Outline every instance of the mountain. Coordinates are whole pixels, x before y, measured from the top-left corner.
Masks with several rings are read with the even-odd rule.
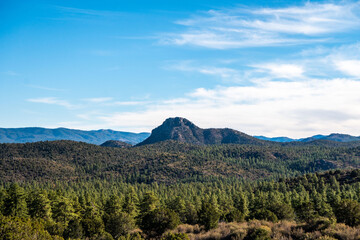
[[[109,140],[105,142],[100,145],[100,146],[107,147],[113,147],[122,148],[131,147],[132,145],[128,143],[120,141],[114,140]]]
[[[193,144],[199,145],[218,144],[226,144],[230,143],[237,144],[249,144],[262,145],[267,142],[260,140],[241,132],[231,129],[227,128],[221,129],[212,128],[208,129],[202,129],[197,126],[185,118],[177,117],[174,118],[169,118],[164,121],[163,124],[152,130],[151,135],[146,139],[142,142],[138,144],[138,146],[155,143],[168,140],[173,140]]]
[[[346,143],[349,142],[360,141],[360,137],[357,137],[345,134],[331,133],[333,134],[327,135],[315,135],[311,137],[298,139],[294,139],[286,137],[275,137],[271,138],[263,136],[253,136],[258,139],[276,142],[286,143],[289,142],[304,142],[304,143],[316,141],[321,140],[333,141],[338,142],[342,142]]]
[[[329,135],[316,135],[312,137],[308,138],[301,139],[298,141],[304,142],[308,142],[316,140],[327,140],[339,142],[347,142],[360,141],[360,137],[357,137],[345,134],[333,133]]]
[[[108,140],[117,140],[125,142],[132,144],[136,144],[142,141],[148,137],[150,133],[137,133],[125,132],[109,130],[98,130],[88,131],[78,130],[63,128],[52,129],[33,127],[27,128],[0,128],[0,143],[21,143],[43,141],[66,140],[79,141],[94,144],[101,144]]]
[[[297,141],[297,140],[291,138],[285,137],[275,137],[271,138],[263,136],[254,136],[255,138],[268,141],[279,142],[283,143]]]

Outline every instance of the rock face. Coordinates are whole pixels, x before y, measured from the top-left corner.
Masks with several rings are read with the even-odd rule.
[[[113,147],[122,148],[131,147],[132,145],[128,143],[120,141],[114,140],[111,140],[107,141],[100,145],[100,146],[107,147]]]
[[[231,129],[226,128],[224,129],[217,129],[213,128],[207,129],[202,129],[198,127],[194,124],[185,118],[176,117],[174,118],[169,118],[164,121],[162,125],[152,130],[152,132],[150,136],[142,142],[137,145],[141,145],[150,144],[154,143],[167,140],[174,140],[188,143],[201,145],[210,144],[223,144],[227,143],[242,144],[254,144],[261,145],[265,142],[238,131]]]

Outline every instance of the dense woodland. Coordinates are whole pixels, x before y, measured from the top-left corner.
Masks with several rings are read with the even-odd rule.
[[[271,144],[266,146],[231,144],[201,146],[172,141],[168,141],[137,147],[119,149],[69,141],[54,141],[20,144],[0,144],[0,169],[1,181],[39,181],[60,180],[105,179],[109,180],[114,179],[130,183],[150,183],[154,182],[171,184],[178,182],[211,181],[219,178],[226,179],[231,178],[251,180],[262,179],[276,179],[280,177],[290,177],[312,172],[346,168],[358,168],[360,164],[360,147],[355,145],[337,143],[337,146],[326,142],[319,142],[312,144]]]
[[[307,145],[271,145],[267,146],[229,145],[199,146],[171,141],[138,147],[118,149],[68,141],[58,141],[23,144],[0,144],[0,173],[2,177],[0,191],[0,239],[216,239],[360,239],[360,172],[359,168],[360,146],[329,146],[325,144]]]

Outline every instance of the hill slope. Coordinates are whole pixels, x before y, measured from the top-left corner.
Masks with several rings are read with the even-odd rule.
[[[292,176],[304,173],[341,168],[360,168],[360,147],[349,148],[345,147],[331,147],[307,145],[299,146],[282,146],[278,145],[266,146],[232,144],[214,145],[196,145],[172,141],[165,141],[145,146],[126,148],[109,148],[80,142],[66,141],[54,141],[19,144],[0,144],[0,182],[16,181],[29,181],[34,180],[41,181],[70,180],[94,178],[99,179],[117,179],[129,182],[161,182],[170,183],[182,181],[204,181],[216,178],[228,178],[257,179],[284,176]]]
[[[113,140],[109,140],[105,142],[100,145],[100,146],[107,147],[115,147],[120,148],[131,147],[132,145],[125,142]]]
[[[175,118],[169,118],[164,121],[163,124],[152,130],[152,132],[150,136],[142,142],[137,145],[142,145],[151,144],[159,142],[168,140],[172,140],[199,145],[218,144],[226,144],[230,143],[237,144],[249,144],[262,145],[266,142],[250,136],[246,134],[229,128],[221,129],[209,128],[211,129],[202,129],[198,127],[194,124],[188,120],[184,118],[177,117]]]
[[[0,128],[0,143],[21,143],[43,141],[66,140],[79,141],[94,144],[101,144],[108,140],[118,140],[132,144],[136,144],[142,141],[149,136],[149,133],[137,133],[125,132],[109,130],[98,130],[88,131],[69,129],[65,128],[49,129],[45,128],[29,127],[31,128]]]

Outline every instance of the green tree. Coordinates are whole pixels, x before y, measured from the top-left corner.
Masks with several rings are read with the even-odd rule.
[[[14,216],[23,217],[27,216],[27,207],[24,189],[17,184],[13,182],[7,190],[7,196],[5,197],[4,204],[4,215],[7,216]]]
[[[153,192],[146,192],[143,197],[140,204],[140,210],[142,214],[145,214],[156,209],[159,204],[159,200],[155,195]]]
[[[202,204],[201,208],[198,214],[199,218],[199,223],[203,225],[207,231],[208,230],[209,230],[217,227],[220,216],[218,212],[217,213],[217,209],[211,202],[207,201],[203,201]]]
[[[67,239],[81,239],[83,236],[83,229],[81,224],[79,220],[80,219],[73,219],[71,220],[70,220],[63,234],[64,238]]]
[[[350,226],[358,226],[360,223],[360,204],[356,201],[348,199],[343,199],[337,207],[335,212],[337,220]]]
[[[84,232],[84,236],[86,237],[90,237],[90,238],[100,234],[104,231],[104,224],[97,209],[90,203],[88,203],[85,207],[81,217],[81,224]]]
[[[138,206],[139,204],[139,200],[137,195],[133,187],[130,187],[128,191],[125,196],[123,207],[123,211],[130,215],[131,217],[136,218],[138,215],[139,214],[139,210]]]
[[[250,218],[254,218],[260,220],[264,220],[273,222],[277,222],[278,220],[277,216],[271,211],[267,209],[265,209],[261,208],[263,209],[258,209],[253,213],[252,213]]]
[[[105,214],[111,215],[112,214],[120,212],[121,210],[122,209],[120,200],[118,196],[116,195],[111,195],[107,200],[104,206],[104,210]]]
[[[0,216],[0,240],[18,240],[22,239],[41,240],[48,240],[57,239],[59,240],[63,238],[57,238],[53,237],[45,230],[44,226],[41,221],[33,220],[29,218],[10,217]]]
[[[165,208],[159,208],[145,214],[142,219],[141,222],[140,227],[145,233],[151,237],[159,236],[163,234],[165,231],[173,229],[180,224],[180,220],[178,215],[173,211]]]
[[[120,236],[124,236],[130,233],[135,227],[135,221],[129,214],[122,212],[119,212],[109,215],[105,223],[105,230],[112,235],[114,239],[118,239]]]
[[[61,197],[55,201],[52,208],[52,216],[55,221],[65,224],[71,220],[77,217],[78,217],[75,213],[74,209],[70,200],[66,198],[62,197]]]
[[[248,201],[245,195],[242,191],[240,191],[233,197],[234,205],[234,206],[240,213],[241,214],[240,219],[245,219],[249,213],[248,205]]]
[[[186,216],[185,214],[186,210],[185,201],[180,197],[178,196],[172,200],[167,204],[168,208],[172,210],[177,213],[180,218],[181,222],[185,223],[186,221]]]
[[[33,218],[40,218],[49,219],[51,214],[51,209],[50,202],[45,193],[39,190],[35,190],[30,193],[28,197],[28,205],[27,203],[29,215]]]

